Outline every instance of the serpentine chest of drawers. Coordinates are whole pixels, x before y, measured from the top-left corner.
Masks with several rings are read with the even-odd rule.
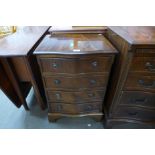
[[[107,31],[107,37],[111,42],[118,50],[120,53],[119,57],[116,58],[115,65],[113,72],[109,88],[110,93],[107,98],[106,105],[106,124],[108,128],[110,128],[117,124],[128,123],[135,123],[140,125],[144,125],[144,127],[152,126],[155,122],[155,27],[109,27]]]
[[[100,34],[51,34],[46,36],[37,48],[34,53],[37,57],[41,72],[49,108],[48,115],[49,121],[54,121],[62,117],[78,117],[89,116],[94,118],[99,121],[104,115],[103,110],[104,98],[111,68],[115,55],[117,52],[116,50],[104,36]]]

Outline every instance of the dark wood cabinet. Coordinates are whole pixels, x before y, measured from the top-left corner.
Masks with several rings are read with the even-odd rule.
[[[106,119],[105,121],[107,126],[111,128],[113,124],[117,125],[121,122],[132,122],[139,124],[149,125],[155,123],[155,63],[155,27],[108,27],[106,34],[107,39],[118,49],[119,53],[116,59],[109,84],[108,91],[109,94],[107,95],[105,107]]]
[[[37,48],[34,53],[37,57],[38,62],[42,75],[42,79],[43,81],[49,108],[48,117],[50,121],[54,121],[59,118],[65,116],[73,117],[77,117],[90,116],[100,121],[104,114],[103,112],[104,98],[111,69],[114,59],[116,53],[117,55],[117,51],[103,35],[93,34],[52,34],[45,37],[41,43]]]

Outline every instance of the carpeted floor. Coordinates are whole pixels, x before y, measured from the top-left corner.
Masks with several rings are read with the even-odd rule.
[[[27,96],[27,101],[31,110],[29,111],[25,111],[23,107],[22,107],[19,109],[14,106],[11,102],[0,89],[0,128],[3,129],[49,129],[101,129],[103,128],[103,124],[101,122],[97,122],[90,118],[63,118],[54,123],[49,123],[48,121],[47,114],[47,110],[43,111],[42,112],[36,102],[35,96],[34,95],[33,90],[31,90],[28,97]]]

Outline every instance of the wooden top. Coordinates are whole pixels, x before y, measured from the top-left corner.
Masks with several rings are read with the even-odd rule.
[[[46,32],[50,27],[48,26],[25,26],[23,27],[17,27],[17,32],[14,33],[10,35],[0,38],[0,56],[23,56],[27,55],[34,46]]]
[[[34,52],[36,54],[82,54],[101,53],[117,53],[117,51],[116,50],[104,36],[99,34],[54,34],[52,35],[48,35],[44,38],[40,44],[36,49]]]
[[[143,27],[145,26],[140,27],[142,26],[111,26],[113,27],[109,27],[112,31],[116,33],[128,42],[128,43],[136,45],[155,45],[155,27],[147,26]]]
[[[107,28],[104,26],[64,26],[66,27],[62,26],[64,27],[60,26],[52,26],[49,30],[50,33],[75,33],[73,34],[78,33],[104,33]]]

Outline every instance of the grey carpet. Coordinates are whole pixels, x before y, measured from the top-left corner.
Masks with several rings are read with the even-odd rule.
[[[40,110],[39,105],[38,107],[37,102],[33,92],[33,90],[31,90],[28,97],[27,96],[27,101],[31,110],[29,111],[25,111],[22,105],[21,109],[20,107],[19,109],[14,106],[11,102],[0,89],[0,128],[3,129],[101,129],[103,128],[103,124],[101,122],[97,122],[90,118],[63,118],[54,123],[49,123],[48,121],[47,114],[47,110],[44,111]]]

